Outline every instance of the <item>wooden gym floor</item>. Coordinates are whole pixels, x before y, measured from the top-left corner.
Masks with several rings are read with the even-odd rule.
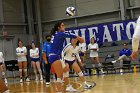
[[[78,78],[77,82],[74,81],[74,78],[71,78],[71,81],[74,87],[77,88],[79,93],[110,93],[140,93],[140,73],[138,73],[135,75],[132,73],[127,73],[122,75],[118,74],[109,75],[101,76],[87,76],[86,78],[89,83],[92,83],[89,81],[93,81],[96,82],[96,86],[93,88],[88,90],[84,90],[82,86],[82,83],[81,83]],[[56,93],[55,90],[55,84],[52,82],[50,86],[46,86],[44,82],[37,81],[31,80],[31,82],[29,82],[19,83],[19,80],[15,80],[11,79],[8,81],[10,81],[8,85],[10,92],[11,93]]]

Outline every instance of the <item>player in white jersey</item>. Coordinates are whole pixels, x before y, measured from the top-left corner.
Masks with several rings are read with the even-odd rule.
[[[94,74],[98,74],[97,73],[96,69],[95,69],[96,65],[101,68],[102,75],[104,73],[103,69],[101,67],[101,63],[99,61],[99,57],[98,53],[99,49],[98,45],[95,41],[94,37],[93,36],[90,40],[90,44],[88,45],[88,49],[90,52],[90,57],[93,64],[92,65],[95,70],[95,72]]]
[[[4,78],[5,83],[7,83],[7,81],[5,73],[5,69],[4,60],[3,54],[4,53],[0,52],[0,71],[2,74]]]
[[[26,81],[30,81],[28,77],[27,76],[27,61],[26,54],[27,56],[27,51],[26,47],[24,47],[22,42],[20,39],[18,42],[18,48],[16,48],[17,59],[18,61],[19,70],[20,82],[22,83],[23,82],[22,77],[22,68],[24,72],[24,74]]]
[[[139,18],[137,20],[136,28],[135,29],[132,40],[132,56],[131,54],[132,59],[136,59],[138,55],[138,50],[140,39],[140,15]]]
[[[64,63],[65,61],[67,67],[72,66],[74,70],[79,76],[84,85],[84,88],[91,88],[92,86],[88,84],[87,83],[83,74],[79,66],[76,61],[76,57],[81,65],[82,64],[81,60],[79,56],[79,52],[80,48],[81,47],[77,46],[76,47],[77,39],[72,39],[71,43],[65,46],[62,52],[62,60],[64,60]],[[74,89],[70,83],[69,78],[69,71],[68,71],[63,74],[63,75],[65,83],[67,86],[66,91],[76,91],[78,90]]]
[[[80,66],[81,70],[85,73],[83,74],[86,74],[85,69],[86,65],[85,61],[86,57],[86,43],[79,43],[78,41],[80,49],[79,54],[81,61],[82,59],[83,65],[84,66]]]
[[[37,71],[37,69],[40,75],[40,80],[42,81],[43,80],[42,71],[40,67],[40,63],[39,50],[35,45],[33,41],[32,44],[32,49],[30,49],[30,53],[31,63],[33,67],[33,68],[36,78],[35,80],[38,80]]]

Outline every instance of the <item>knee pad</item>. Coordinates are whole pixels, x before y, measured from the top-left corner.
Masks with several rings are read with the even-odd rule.
[[[2,72],[2,75],[5,75],[5,72]]]
[[[19,72],[22,72],[22,69],[19,69]]]
[[[62,83],[62,79],[61,78],[57,78],[57,82],[56,80],[57,83]]]
[[[25,72],[27,72],[27,69],[24,69]]]
[[[65,73],[63,73],[63,77],[66,78],[64,77],[69,77],[69,71]]]
[[[79,77],[83,76],[83,72],[81,71],[78,73]]]

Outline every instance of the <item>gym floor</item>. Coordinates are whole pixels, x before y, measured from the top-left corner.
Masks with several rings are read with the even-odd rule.
[[[78,78],[76,82],[75,79],[76,78],[70,78],[71,80],[71,82],[74,88],[78,89],[78,92],[81,93],[81,92],[84,93],[140,93],[140,73],[137,73],[136,75],[132,73],[126,73],[122,75],[118,74],[107,75],[101,76],[103,75],[97,76],[86,76],[86,81],[87,79],[88,83],[93,84],[93,81],[96,82],[96,86],[91,89],[85,90],[84,88],[83,90],[82,84]],[[36,93],[34,92],[43,93],[56,93],[55,90],[55,85],[53,81],[51,82],[50,86],[45,85],[45,83],[44,82],[31,80],[31,82],[29,82],[19,83],[19,80],[17,79],[15,80],[11,79],[8,81],[10,81],[8,85],[10,92],[11,93]],[[65,90],[65,85],[64,88]]]

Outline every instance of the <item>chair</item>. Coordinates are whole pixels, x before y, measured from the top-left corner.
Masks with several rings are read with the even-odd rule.
[[[113,54],[109,55],[108,54],[105,58],[104,62],[102,62],[103,68],[105,72],[106,70],[108,75],[110,70],[111,74],[113,71],[116,73],[116,70],[114,65],[111,61],[115,60],[115,58]]]
[[[12,74],[14,78],[16,77],[14,71],[19,71],[18,63],[17,60],[8,60],[10,61],[5,61],[6,71],[12,71]]]
[[[122,68],[124,71],[124,73],[126,69],[128,69],[128,73],[131,69],[131,61],[123,61],[123,67]]]

